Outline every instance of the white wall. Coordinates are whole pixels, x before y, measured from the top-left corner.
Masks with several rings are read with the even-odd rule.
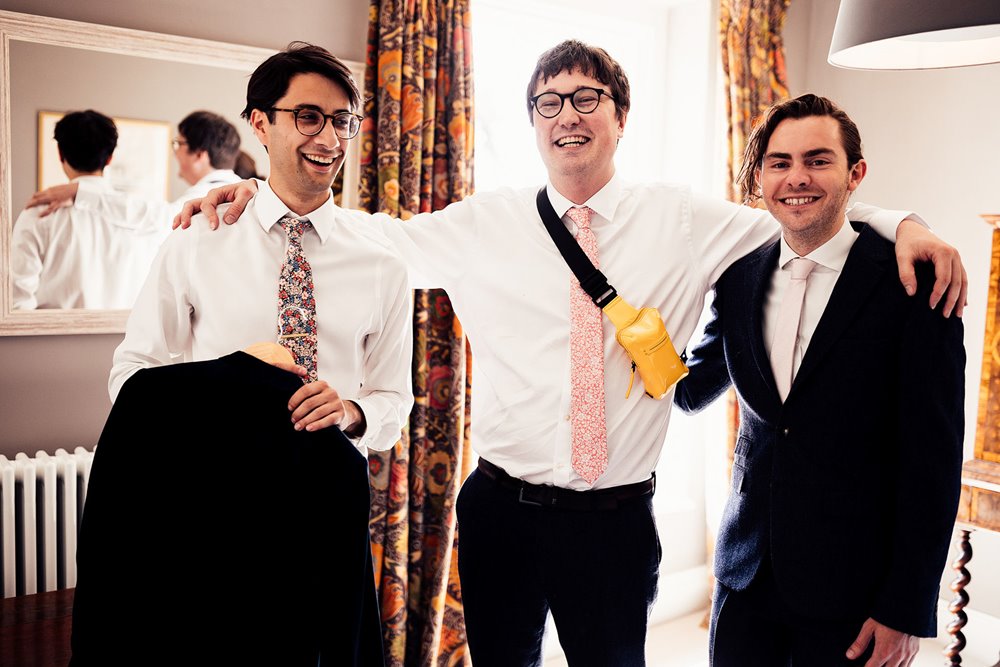
[[[964,317],[966,350],[968,357],[966,376],[966,458],[972,458],[982,358],[989,273],[991,230],[978,215],[985,213],[1000,213],[1000,65],[925,71],[868,72],[838,69],[825,62],[839,5],[831,0],[795,0],[790,6],[785,33],[791,95],[813,92],[831,98],[846,110],[860,127],[869,173],[856,196],[858,200],[890,208],[903,208],[918,211],[939,235],[959,249],[968,272],[970,284],[969,304]],[[968,586],[971,607],[1000,617],[1000,535],[980,531],[973,535],[972,583]],[[945,598],[951,596],[946,586],[955,576],[947,570],[943,578]]]

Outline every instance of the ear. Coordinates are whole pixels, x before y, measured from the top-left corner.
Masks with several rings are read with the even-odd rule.
[[[848,188],[848,192],[853,192],[858,188],[866,174],[867,170],[867,165],[864,159],[861,159],[852,167],[849,173]]]
[[[623,113],[620,119],[618,119],[618,123],[617,138],[620,139],[623,137],[625,124],[627,119],[627,113]]]
[[[269,145],[269,135],[271,124],[265,112],[259,109],[252,109],[249,123],[255,135],[265,148]]]

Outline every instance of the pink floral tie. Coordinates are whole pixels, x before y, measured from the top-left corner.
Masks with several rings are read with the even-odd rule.
[[[575,276],[571,278],[570,294],[571,400],[572,454],[571,464],[575,472],[592,485],[606,469],[608,459],[605,405],[602,312],[584,291]],[[584,207],[568,209],[567,215],[578,225],[577,241],[596,267],[600,266],[596,237],[590,227],[592,209]]]
[[[308,377],[303,381],[310,382],[317,380],[317,334],[314,289],[311,267],[304,254],[301,243],[303,232],[312,225],[307,218],[298,218],[288,214],[279,221],[288,236],[286,255],[279,279],[278,304],[279,342],[290,351],[298,363],[308,371]]]

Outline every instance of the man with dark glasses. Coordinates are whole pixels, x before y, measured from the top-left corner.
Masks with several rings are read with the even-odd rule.
[[[308,369],[307,382],[292,398],[289,407],[296,429],[314,430],[337,425],[361,448],[387,449],[396,442],[412,401],[408,377],[411,342],[408,288],[404,266],[377,233],[353,222],[355,214],[338,208],[332,200],[331,185],[360,126],[360,95],[347,67],[322,48],[300,44],[265,61],[251,76],[243,115],[268,152],[270,170],[235,237],[224,241],[210,234],[175,234],[166,241],[133,308],[127,325],[125,339],[115,354],[110,383],[112,399],[136,369],[184,360],[212,359],[255,343],[278,339],[292,351],[296,364]],[[278,284],[283,264],[294,263],[293,282],[309,272],[312,285]],[[275,299],[301,290],[301,298],[289,305],[279,304],[279,321],[275,321]],[[301,345],[303,337],[312,337],[313,352]],[[293,247],[299,255],[289,260]]]

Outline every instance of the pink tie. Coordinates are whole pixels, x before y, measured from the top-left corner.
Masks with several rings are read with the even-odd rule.
[[[771,350],[771,363],[777,388],[782,401],[784,402],[790,390],[794,374],[794,361],[802,309],[808,276],[816,266],[816,262],[798,256],[790,261],[791,278],[780,307],[776,325],[776,330]]]
[[[605,406],[602,312],[580,286],[578,280],[573,276],[570,288],[570,309],[571,385],[572,467],[577,474],[592,485],[607,467],[607,433]],[[596,237],[590,227],[591,208],[569,208],[567,214],[577,225],[577,241],[596,267],[600,266]]]

